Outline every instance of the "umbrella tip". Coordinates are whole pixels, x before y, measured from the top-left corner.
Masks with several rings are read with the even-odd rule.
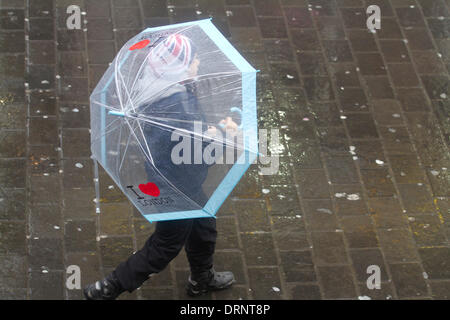
[[[262,70],[259,69],[257,69],[256,72],[258,73]]]
[[[111,110],[109,111],[108,112],[109,115],[122,116],[122,117],[125,116],[124,112],[114,111]]]

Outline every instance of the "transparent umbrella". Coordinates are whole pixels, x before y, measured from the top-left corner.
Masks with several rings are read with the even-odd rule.
[[[151,221],[156,221],[215,216],[217,211],[258,154],[257,138],[256,89],[256,71],[238,52],[209,19],[146,29],[128,41],[121,49],[90,96],[91,132],[91,150],[95,165],[100,164],[144,217]]]

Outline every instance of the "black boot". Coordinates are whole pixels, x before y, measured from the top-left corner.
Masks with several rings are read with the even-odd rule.
[[[91,284],[85,287],[83,291],[84,295],[87,300],[115,300],[119,295],[125,291],[121,287],[120,283],[116,278],[112,272],[104,279]]]
[[[190,296],[199,296],[208,292],[213,291],[222,290],[230,287],[235,281],[233,273],[229,271],[221,272],[216,272],[213,267],[209,270],[196,274],[191,274],[188,281],[187,290],[187,294]]]

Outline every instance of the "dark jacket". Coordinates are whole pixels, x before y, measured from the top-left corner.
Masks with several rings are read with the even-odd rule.
[[[174,130],[169,128],[150,123],[146,123],[144,127],[144,134],[150,149],[156,167],[168,180],[187,196],[193,197],[202,191],[202,186],[207,176],[209,166],[202,161],[202,164],[194,164],[194,138],[191,134],[191,164],[174,164],[171,158],[172,149],[181,141],[171,141],[171,135]],[[183,90],[162,98],[156,102],[142,107],[146,115],[160,118],[181,120],[183,121],[167,121],[161,122],[172,127],[183,129],[194,132],[194,121],[201,122],[203,133],[207,128],[204,117],[200,111],[195,93],[191,88],[187,87],[187,90]],[[202,151],[206,147],[206,143],[202,143]]]

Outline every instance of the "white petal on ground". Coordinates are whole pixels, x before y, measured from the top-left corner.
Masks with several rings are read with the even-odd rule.
[[[347,200],[355,201],[360,199],[360,196],[357,194],[350,194],[346,196]]]
[[[328,209],[324,208],[318,208],[317,211],[323,213],[332,214],[332,211]]]
[[[430,173],[435,176],[439,175],[439,172],[435,170],[431,170]]]

